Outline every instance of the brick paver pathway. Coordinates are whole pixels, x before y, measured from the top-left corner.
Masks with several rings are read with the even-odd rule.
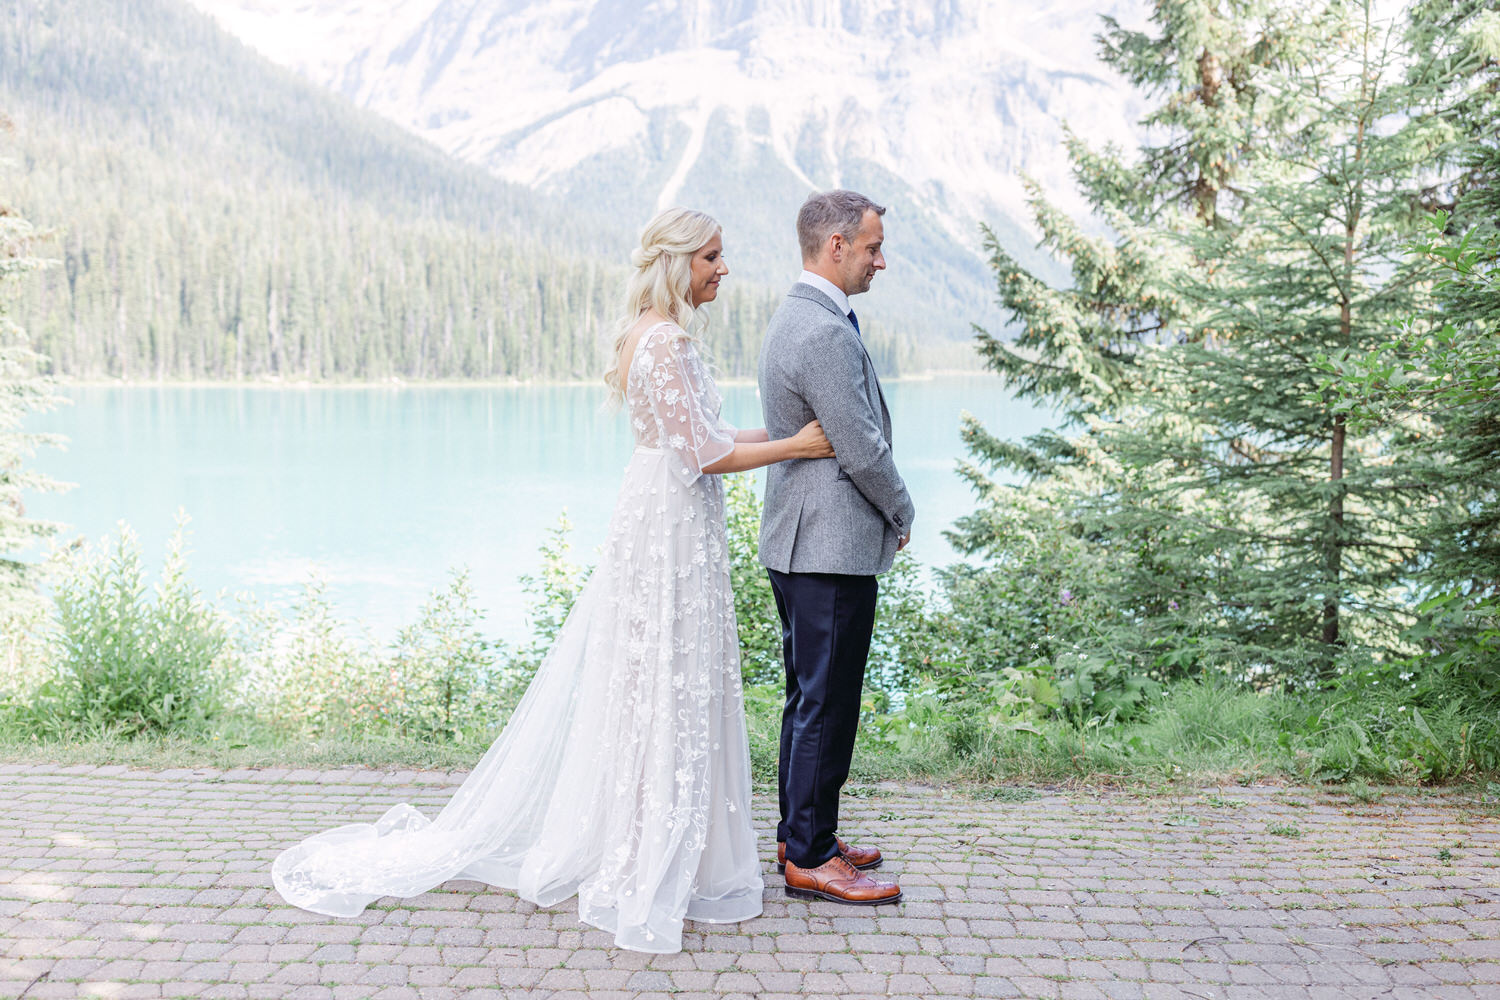
[[[882,846],[907,895],[900,906],[862,909],[787,900],[771,862],[771,803],[755,801],[766,866],[765,915],[739,926],[689,925],[683,954],[650,956],[613,950],[608,936],[579,925],[572,903],[541,911],[508,892],[459,881],[412,900],[383,899],[355,920],[326,919],[285,906],[270,887],[268,866],[281,846],[332,824],[375,817],[391,803],[410,800],[434,812],[462,776],[437,773],[356,771],[131,771],[120,767],[0,766],[0,997],[440,998],[551,996],[722,998],[815,996],[1096,997],[1209,1000],[1283,997],[1495,1000],[1500,997],[1500,819],[1469,796],[1388,794],[1373,805],[1314,791],[1263,787],[1192,790],[1147,800],[1132,792],[1043,792],[1028,800],[918,787],[851,789],[844,833]]]

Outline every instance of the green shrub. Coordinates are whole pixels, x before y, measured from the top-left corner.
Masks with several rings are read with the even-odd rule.
[[[1476,774],[1492,774],[1500,769],[1500,704],[1484,690],[1476,691],[1471,677],[1457,677],[1429,659],[1411,659],[1345,672],[1329,690],[1302,696],[1308,711],[1301,723],[1280,735],[1281,744],[1297,752],[1303,772],[1320,780],[1341,781],[1359,778],[1405,782],[1427,782],[1453,780]]]
[[[572,524],[564,510],[540,547],[541,566],[538,573],[520,576],[522,588],[529,598],[527,613],[531,631],[530,642],[511,656],[506,668],[509,683],[524,688],[550,650],[592,571],[592,567],[585,567],[570,561]]]
[[[866,696],[875,711],[888,711],[900,706],[905,699],[938,664],[951,661],[953,654],[953,621],[934,602],[923,583],[921,566],[906,550],[897,554],[891,570],[880,577],[876,618],[865,679]]]
[[[326,582],[313,575],[286,616],[270,606],[249,609],[236,638],[236,652],[243,665],[246,678],[242,706],[274,730],[283,734],[344,735],[386,728],[388,711],[395,700],[395,684],[388,671],[383,673],[369,643],[354,641],[336,618],[326,591]]]
[[[55,671],[34,693],[26,722],[33,731],[53,734],[67,731],[132,733],[199,728],[225,710],[227,629],[219,614],[201,598],[186,576],[185,541],[186,517],[179,515],[160,579],[149,597],[138,538],[123,522],[116,539],[97,552],[85,546],[76,557],[75,568],[58,582],[55,592],[57,647]]]
[[[54,646],[52,634],[54,626],[51,603],[35,594],[26,595],[12,594],[4,607],[0,607],[0,705],[29,698],[30,694],[51,674]]]
[[[1243,663],[1212,669],[1204,646],[1194,653],[1194,677],[1161,678],[1129,641],[1098,596],[1030,593],[1024,580],[1004,580],[1000,569],[947,571],[951,604],[939,605],[923,592],[919,566],[903,554],[882,582],[855,771],[857,779],[1053,779],[1102,774],[1171,778],[1181,771],[1234,776],[1277,772],[1320,781],[1444,781],[1500,773],[1500,717],[1488,673],[1461,657],[1427,656],[1373,665],[1352,652],[1330,684],[1258,689],[1243,682]],[[161,580],[149,596],[138,545],[127,527],[106,550],[83,553],[66,564],[51,622],[6,618],[8,656],[29,662],[29,680],[10,673],[0,694],[0,727],[10,739],[150,736],[151,740],[216,739],[274,744],[438,746],[487,741],[499,730],[572,607],[588,571],[568,561],[568,524],[563,518],[541,549],[542,569],[527,579],[533,636],[517,651],[486,638],[466,573],[458,572],[387,645],[336,617],[323,584],[315,577],[288,612],[251,607],[231,621],[203,601],[187,581],[182,525],[173,539]],[[730,539],[741,639],[752,766],[758,782],[775,778],[781,704],[780,622],[754,546],[761,508],[747,476],[730,480]],[[1068,630],[1018,645],[1009,639],[1022,622]]]
[[[746,684],[781,683],[783,676],[781,624],[769,578],[759,559],[759,535],[763,505],[755,492],[754,477],[749,475],[725,476],[727,512],[727,536],[734,601],[739,638],[742,676]]]
[[[1126,720],[1145,706],[1164,680],[1195,675],[1204,668],[1201,656],[1163,657],[1141,626],[1138,616],[1097,584],[1109,578],[1098,551],[1088,544],[1077,527],[1058,524],[1055,513],[1038,493],[992,486],[992,505],[961,519],[949,538],[966,551],[985,555],[984,565],[955,564],[939,572],[949,607],[947,657],[924,672],[943,699],[987,715],[1009,704],[1013,695],[1025,698],[1039,714],[1061,712],[1078,721],[1111,715]],[[1176,601],[1164,601],[1152,634],[1158,641],[1180,610]]]
[[[422,607],[418,621],[402,630],[395,641],[391,670],[396,689],[396,700],[385,716],[404,737],[461,741],[469,737],[488,734],[506,714],[504,697],[512,679],[500,666],[505,659],[478,629],[483,614],[473,606],[473,594],[467,571],[456,571],[447,589],[436,591]]]
[[[1109,622],[1115,610],[1111,595],[1100,592],[1093,581],[1109,578],[1099,554],[1071,525],[1059,524],[1051,495],[993,486],[989,504],[960,519],[947,537],[963,552],[984,557],[984,565],[955,564],[939,572],[954,617],[955,643],[963,658],[956,673],[937,680],[948,693],[961,694],[968,687],[988,688],[1002,668],[1021,667],[1034,660],[1052,660],[1086,639],[1092,648],[1097,630]]]

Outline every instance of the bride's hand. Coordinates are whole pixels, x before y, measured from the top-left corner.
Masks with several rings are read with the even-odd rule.
[[[836,457],[833,448],[822,429],[819,421],[815,419],[807,424],[794,436],[793,441],[796,447],[798,456],[802,458],[827,458]]]

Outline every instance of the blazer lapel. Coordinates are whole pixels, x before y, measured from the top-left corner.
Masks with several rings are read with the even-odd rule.
[[[873,360],[862,337],[849,320],[847,314],[841,313],[836,305],[826,294],[810,285],[797,281],[787,294],[817,303],[834,315],[840,318],[859,344],[864,356],[868,371],[867,382],[873,382],[882,413],[883,430],[888,443],[891,437],[891,425],[889,411]]]
[[[891,441],[892,429],[888,406],[884,397],[883,390],[872,360],[866,351],[866,357],[870,365],[871,379],[874,383],[882,414],[883,430],[888,443]]]

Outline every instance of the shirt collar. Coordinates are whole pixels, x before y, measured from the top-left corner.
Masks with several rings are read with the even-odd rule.
[[[851,309],[848,297],[842,290],[822,276],[804,269],[797,280],[826,294],[843,314],[847,316]]]

